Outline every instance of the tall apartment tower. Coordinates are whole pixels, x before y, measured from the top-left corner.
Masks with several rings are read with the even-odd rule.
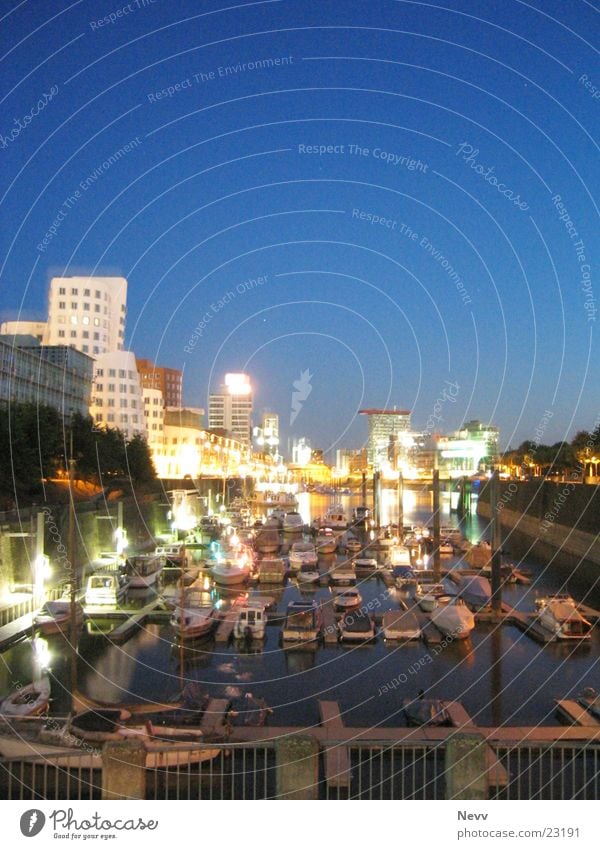
[[[227,373],[225,377],[225,382],[220,388],[220,393],[209,395],[209,429],[227,431],[229,435],[246,447],[250,447],[251,443],[252,421],[252,388],[248,375],[241,373]]]
[[[124,350],[127,289],[127,279],[120,277],[91,277],[75,276],[51,278],[49,295],[48,319],[44,341],[45,345],[69,345],[93,357]]]
[[[411,413],[407,410],[394,409],[365,409],[358,412],[368,417],[369,428],[367,448],[368,458],[368,463],[377,471],[388,464],[393,465],[398,441],[411,430]]]

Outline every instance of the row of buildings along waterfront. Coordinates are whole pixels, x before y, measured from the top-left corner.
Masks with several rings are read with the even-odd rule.
[[[47,321],[6,321],[0,328],[0,402],[26,401],[53,406],[68,420],[72,413],[90,414],[98,427],[119,428],[127,439],[138,433],[147,438],[159,477],[170,479],[208,475],[232,475],[281,469],[279,422],[277,413],[265,412],[259,425],[253,426],[253,391],[249,374],[228,373],[218,391],[209,395],[208,424],[204,425],[204,409],[183,405],[182,371],[140,357],[125,349],[127,306],[127,280],[122,277],[72,277],[54,277],[49,284]],[[473,473],[498,453],[498,432],[495,427],[472,421],[450,436],[412,430],[409,409],[362,409],[369,425],[365,449],[338,449],[333,474],[345,478],[369,469],[391,475],[401,472],[408,477],[417,477],[436,468],[449,475]],[[311,449],[306,438],[298,438],[292,447],[289,468],[303,478],[326,479],[331,472],[318,448]]]

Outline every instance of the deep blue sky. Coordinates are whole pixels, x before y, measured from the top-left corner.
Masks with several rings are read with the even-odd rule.
[[[593,309],[600,294],[597,272],[597,147],[593,137],[600,111],[597,12],[584,0],[419,3],[400,0],[231,2],[113,2],[3,2],[3,97],[0,121],[2,177],[2,314],[43,317],[49,276],[58,273],[121,273],[129,279],[128,346],[139,354],[185,370],[185,400],[201,406],[226,371],[248,369],[256,385],[256,413],[267,407],[279,411],[285,435],[304,435],[321,448],[361,445],[367,430],[358,408],[391,405],[412,409],[414,427],[423,428],[448,380],[459,384],[457,401],[443,403],[443,430],[474,417],[495,422],[505,446],[530,438],[547,409],[553,413],[543,441],[553,442],[593,424],[598,414],[598,356]],[[312,389],[293,425],[289,427],[293,385],[308,368]],[[58,89],[25,127],[10,134],[52,86]],[[578,236],[571,237],[552,200],[559,193]],[[141,142],[103,172],[102,162],[137,137]],[[243,70],[244,63],[292,57],[276,67]],[[69,207],[64,204],[96,169],[102,171]],[[62,209],[62,221],[42,252],[38,247]],[[389,219],[389,228],[355,216],[353,210]],[[267,281],[241,294],[238,285],[261,275]],[[334,146],[329,154],[301,152],[301,145]],[[180,90],[158,100],[155,92],[180,83]],[[127,8],[114,22],[99,27],[97,20]],[[460,275],[462,295],[441,259]],[[489,181],[493,176],[514,196],[507,198]],[[205,325],[190,349],[188,341],[204,317]],[[235,74],[218,76],[224,66],[239,66]],[[411,158],[423,164],[412,171],[405,165]],[[588,264],[593,283],[583,291]]]

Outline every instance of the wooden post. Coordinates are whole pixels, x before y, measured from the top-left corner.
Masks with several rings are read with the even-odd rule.
[[[377,470],[373,475],[373,510],[375,525],[378,530],[381,524],[381,498],[380,485],[381,473]]]
[[[110,741],[105,743],[102,750],[102,800],[129,799],[145,799],[146,789],[146,771],[145,767],[147,754],[142,740],[131,739],[120,741]]]
[[[439,582],[441,578],[440,536],[440,492],[439,469],[433,470],[433,535],[434,557],[434,578],[435,582]]]
[[[362,474],[362,484],[361,488],[362,496],[362,503],[365,507],[367,503],[367,473],[363,471]]]
[[[289,800],[317,800],[319,795],[319,744],[313,736],[299,734],[282,737],[277,742],[276,754],[277,772],[277,798]]]
[[[403,476],[401,471],[399,471],[398,476],[398,524],[399,536],[402,537],[403,531],[404,520],[403,507],[403,499],[404,491],[403,480]]]
[[[492,474],[490,485],[491,517],[491,572],[492,606],[493,612],[498,616],[501,612],[502,600],[501,577],[501,537],[500,512],[498,508],[499,500],[499,475],[496,469]]]
[[[464,734],[458,733],[451,736],[446,743],[446,761],[445,766],[446,800],[484,800],[488,798],[488,773],[486,741],[482,734],[474,733]]]

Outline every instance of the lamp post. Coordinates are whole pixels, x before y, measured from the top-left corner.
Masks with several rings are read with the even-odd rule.
[[[77,687],[77,655],[78,627],[76,606],[78,586],[76,563],[75,536],[75,506],[73,489],[75,476],[75,460],[73,456],[73,432],[71,423],[70,442],[70,456],[68,460],[69,504],[68,539],[68,560],[71,572],[70,589],[70,671],[71,693],[72,699]]]

